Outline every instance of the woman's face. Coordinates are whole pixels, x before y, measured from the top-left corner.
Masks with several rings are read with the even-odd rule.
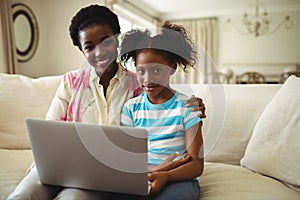
[[[79,32],[79,39],[81,44],[82,50],[89,64],[93,66],[96,70],[98,74],[102,74],[111,70],[116,67],[117,49],[118,44],[112,30],[109,26],[96,24],[88,27],[84,29]]]
[[[169,90],[169,81],[170,77],[175,71],[165,59],[160,55],[154,53],[150,51],[143,51],[138,53],[136,59],[136,73],[137,79],[141,87],[147,92],[149,100],[153,99],[167,99],[174,94]]]

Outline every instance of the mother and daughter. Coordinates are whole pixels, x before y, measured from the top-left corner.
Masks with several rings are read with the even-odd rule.
[[[148,158],[149,170],[148,179],[151,184],[150,195],[146,197],[124,194],[51,186],[41,184],[34,166],[7,199],[127,199],[199,199],[200,190],[197,178],[202,174],[204,164],[202,130],[202,118],[205,118],[205,107],[201,100],[194,97],[190,98],[172,89],[169,84],[170,77],[176,70],[179,65],[187,66],[195,64],[196,56],[195,46],[183,27],[174,24],[166,23],[162,26],[162,33],[152,37],[149,31],[133,30],[124,35],[120,48],[120,60],[125,64],[129,59],[133,59],[136,69],[136,75],[117,62],[119,44],[117,37],[120,32],[118,17],[106,7],[97,5],[91,5],[80,10],[73,18],[69,27],[70,35],[74,45],[82,52],[88,62],[88,66],[65,74],[48,111],[45,119],[99,124],[104,125],[120,125],[141,127],[148,130]],[[178,153],[187,154],[180,159],[168,162],[165,161]]]

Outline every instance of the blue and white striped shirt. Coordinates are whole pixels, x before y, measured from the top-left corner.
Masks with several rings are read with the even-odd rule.
[[[183,152],[186,150],[185,135],[186,130],[200,122],[202,119],[198,116],[199,112],[191,112],[189,108],[183,103],[190,98],[176,91],[173,97],[163,104],[153,104],[149,101],[146,92],[139,96],[131,99],[126,102],[123,107],[121,117],[121,123],[125,126],[131,126],[145,128],[148,132],[148,165],[158,165],[168,156],[176,152]]]

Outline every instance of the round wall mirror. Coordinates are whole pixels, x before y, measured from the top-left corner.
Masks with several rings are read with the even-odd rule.
[[[38,43],[39,36],[38,33],[38,26],[37,21],[34,14],[30,8],[24,4],[23,4],[17,3],[19,4],[15,4],[12,6],[13,16],[13,21],[15,38],[17,51],[17,58],[19,62],[25,62],[31,59],[34,54],[36,51]]]

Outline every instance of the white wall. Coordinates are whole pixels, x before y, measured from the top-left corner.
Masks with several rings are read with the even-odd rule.
[[[294,11],[289,13],[270,13],[271,29],[272,31],[287,14],[289,14],[293,22],[293,26],[291,29],[287,29],[283,26],[275,32],[273,34],[256,37],[253,35],[243,35],[237,31],[233,26],[226,25],[227,18],[230,17],[232,21],[240,31],[244,30],[241,21],[241,16],[224,16],[219,18],[219,28],[220,32],[219,39],[219,69],[228,68],[232,70],[234,75],[230,82],[234,84],[236,76],[247,71],[256,71],[263,74],[268,82],[277,82],[281,73],[288,69],[291,70],[299,70],[300,62],[300,11]]]
[[[71,19],[80,8],[90,4],[104,2],[100,0],[53,0],[49,1],[43,0],[12,0],[15,2],[23,2],[30,6],[36,15],[39,24],[40,36],[37,52],[32,59],[25,63],[19,63],[19,73],[34,77],[49,75],[61,74],[80,67],[83,62],[84,58],[81,52],[73,46],[69,36],[68,29]],[[287,30],[282,27],[279,31],[272,35],[259,37],[239,35],[232,27],[229,31],[225,30],[225,20],[229,17],[237,24],[241,16],[233,15],[235,16],[223,16],[219,18],[219,67],[233,64],[248,67],[254,64],[264,64],[272,66],[275,63],[300,63],[300,11],[294,11],[290,13],[270,13],[271,18],[276,25],[286,14],[290,14],[294,22],[294,26],[291,30]]]
[[[286,29],[282,27],[276,32],[270,35],[266,35],[257,37],[253,35],[241,35],[231,26],[230,30],[226,29],[226,16],[220,18],[220,25],[219,58],[220,65],[224,64],[233,63],[294,63],[292,62],[300,63],[300,11],[289,13],[294,23],[293,28],[291,29]],[[287,13],[270,13],[271,23],[271,27],[276,27],[279,22],[284,18]],[[240,29],[244,28],[241,22],[241,16],[229,16],[235,24],[237,24]]]

